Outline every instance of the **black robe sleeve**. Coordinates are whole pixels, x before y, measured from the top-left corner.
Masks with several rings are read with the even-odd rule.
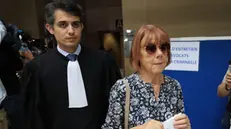
[[[104,96],[102,102],[103,107],[100,109],[102,109],[101,113],[102,111],[100,122],[101,126],[102,125],[104,124],[107,112],[109,103],[108,101],[109,99],[110,90],[112,86],[116,83],[116,81],[122,78],[119,67],[118,67],[114,58],[110,53],[106,53],[103,63],[103,73],[102,80],[104,88],[104,92],[103,94]]]
[[[105,88],[106,86],[106,92],[105,92],[108,98],[109,96],[111,87],[115,84],[117,80],[122,78],[121,75],[119,67],[118,67],[114,58],[110,53],[107,53],[104,59],[104,71],[105,69],[104,75],[104,79],[103,77]]]
[[[32,61],[31,61],[26,65],[24,70],[23,73],[23,85],[22,96],[23,100],[24,124],[24,129],[46,129],[44,128],[44,124],[42,121],[42,117],[41,113],[43,109],[41,105],[42,105],[40,99],[41,99],[40,92],[39,70],[39,66]]]

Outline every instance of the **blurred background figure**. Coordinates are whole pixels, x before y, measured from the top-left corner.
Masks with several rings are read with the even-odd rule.
[[[230,128],[231,122],[231,106],[230,95],[231,91],[230,93],[231,89],[231,59],[229,62],[229,66],[227,71],[220,85],[218,86],[217,93],[219,97],[227,97],[228,95],[229,99],[229,100],[226,106],[226,111],[223,117],[222,121],[222,125],[227,128]]]
[[[10,129],[22,129],[21,120],[22,120],[20,114],[22,113],[20,109],[20,99],[19,95],[21,86],[19,81],[16,75],[16,72],[19,71],[23,68],[23,63],[21,59],[20,58],[19,50],[21,46],[21,42],[17,35],[17,27],[12,25],[0,24],[0,28],[4,28],[5,27],[7,29],[1,29],[0,35],[4,35],[2,34],[5,33],[5,37],[1,37],[0,52],[0,77],[3,84],[6,90],[7,94],[7,96],[3,101],[0,108],[4,108],[7,113],[9,120],[10,125]]]

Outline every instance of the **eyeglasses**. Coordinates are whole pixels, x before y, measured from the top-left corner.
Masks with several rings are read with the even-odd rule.
[[[148,44],[145,48],[146,52],[149,54],[154,54],[156,52],[157,48],[157,46],[156,45],[152,43],[148,43]],[[170,49],[170,44],[169,43],[165,43],[163,44],[158,46],[161,51],[164,52],[165,52]]]

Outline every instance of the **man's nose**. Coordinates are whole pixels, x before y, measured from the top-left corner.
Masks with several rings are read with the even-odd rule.
[[[70,24],[68,27],[68,33],[74,33],[74,29]]]

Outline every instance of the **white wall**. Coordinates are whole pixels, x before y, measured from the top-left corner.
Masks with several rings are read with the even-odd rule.
[[[171,37],[176,37],[199,36],[226,36],[231,35],[231,15],[230,17],[231,11],[231,0],[212,0],[208,1],[202,0],[179,0],[175,1],[171,0],[166,0],[162,1],[158,0],[122,0],[123,8],[124,23],[125,28],[132,28],[136,29],[142,24],[149,23],[158,25],[164,29],[169,33]]]

